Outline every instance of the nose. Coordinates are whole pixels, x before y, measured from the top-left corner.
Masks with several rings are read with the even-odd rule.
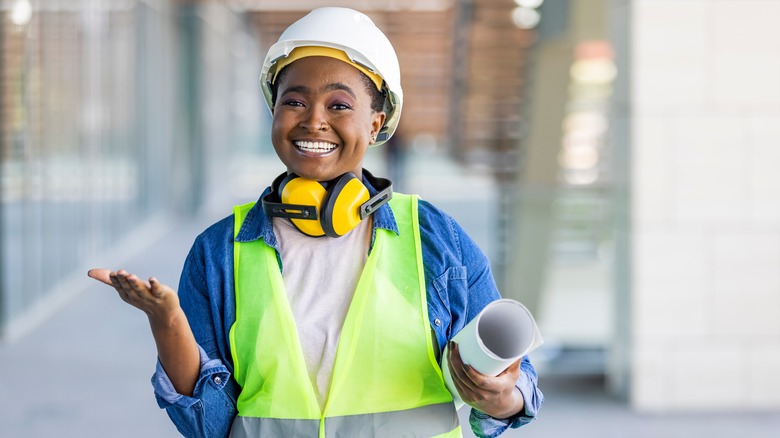
[[[327,120],[323,111],[313,108],[306,112],[306,115],[302,119],[300,123],[301,128],[309,132],[314,132],[327,131],[329,127]]]

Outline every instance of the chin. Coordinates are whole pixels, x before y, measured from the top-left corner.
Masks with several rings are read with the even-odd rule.
[[[290,171],[301,177],[314,180],[321,181],[328,181],[333,179],[346,172],[334,171],[311,170],[303,169],[298,170],[300,171],[290,170]]]
[[[357,175],[355,168],[336,168],[328,166],[319,167],[313,166],[295,166],[297,167],[288,166],[288,171],[305,178],[321,181],[328,181],[338,177],[348,172],[350,172]],[[362,169],[362,167],[357,167],[359,173]]]

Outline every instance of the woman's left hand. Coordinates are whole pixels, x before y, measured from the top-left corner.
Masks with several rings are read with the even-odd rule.
[[[450,341],[448,351],[448,359],[451,376],[454,384],[462,400],[470,406],[495,418],[504,419],[512,416],[523,410],[524,404],[522,395],[515,385],[520,372],[520,358],[496,377],[481,374],[470,366],[463,363],[460,356],[458,345]]]

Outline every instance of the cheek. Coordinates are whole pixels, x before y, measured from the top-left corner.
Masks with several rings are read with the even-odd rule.
[[[360,117],[356,124],[356,129],[359,129],[360,135],[370,138],[371,134],[373,130],[373,123],[374,119],[373,114],[367,114]]]
[[[271,125],[271,130],[270,135],[272,144],[274,149],[280,154],[284,152],[284,140],[286,137],[285,130],[279,120],[278,121],[275,117]]]
[[[276,112],[272,120],[271,131],[272,137],[282,136],[287,129],[289,129],[290,122],[289,117],[285,117],[282,113]]]
[[[281,111],[277,109],[273,112],[272,121],[272,128],[274,129],[285,124],[285,120],[287,117],[285,111]]]

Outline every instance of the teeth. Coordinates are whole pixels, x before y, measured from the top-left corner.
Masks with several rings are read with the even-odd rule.
[[[332,143],[324,142],[294,141],[295,146],[302,150],[316,152],[326,152],[334,149],[338,146]]]

